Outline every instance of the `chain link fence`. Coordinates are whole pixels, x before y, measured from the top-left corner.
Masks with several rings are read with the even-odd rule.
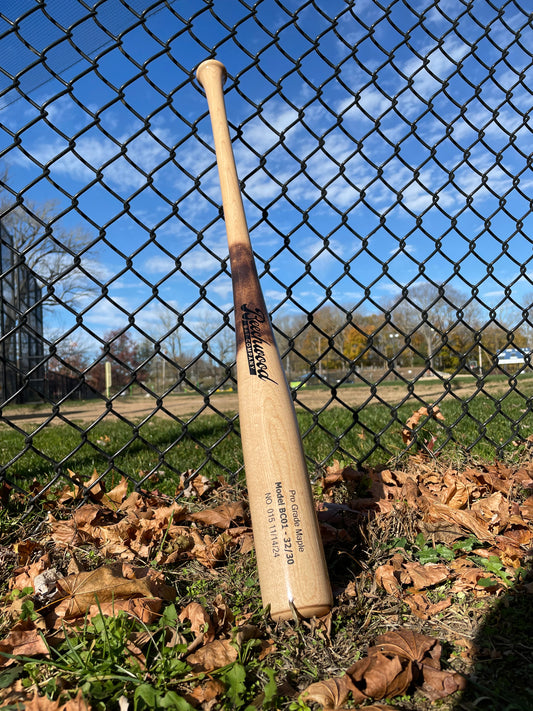
[[[466,453],[486,444],[498,455],[531,433],[532,234],[531,111],[533,89],[532,18],[526,2],[423,0],[419,3],[335,0],[234,2],[143,0],[20,0],[0,12],[1,287],[0,384],[0,483],[35,497],[86,469],[129,476],[136,486],[156,485],[199,473],[233,475],[240,471],[230,272],[207,105],[193,74],[200,61],[215,56],[227,65],[226,102],[245,207],[259,272],[298,411],[311,472],[337,458],[360,463],[384,460],[416,446],[435,453],[452,444]]]

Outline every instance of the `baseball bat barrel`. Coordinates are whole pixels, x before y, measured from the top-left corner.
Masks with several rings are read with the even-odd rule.
[[[322,616],[331,609],[332,595],[309,477],[294,407],[260,285],[249,236],[229,131],[223,93],[226,72],[223,63],[208,59],[197,68],[197,79],[205,91],[212,126],[229,250],[235,311],[236,353],[239,415],[244,463],[262,601],[274,620],[288,619],[296,615],[304,617]]]

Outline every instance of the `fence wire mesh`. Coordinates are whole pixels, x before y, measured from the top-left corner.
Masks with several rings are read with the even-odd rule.
[[[227,65],[226,100],[235,155],[256,260],[300,420],[311,472],[336,459],[371,463],[417,447],[436,453],[452,445],[466,453],[486,444],[498,455],[531,433],[532,177],[531,173],[532,17],[525,2],[423,0],[419,3],[333,0],[235,2],[144,0],[20,0],[0,12],[1,287],[0,384],[1,484],[36,497],[89,469],[128,477],[137,486],[175,487],[178,476],[237,474],[242,468],[238,436],[230,271],[207,105],[193,74],[200,61],[215,56]]]

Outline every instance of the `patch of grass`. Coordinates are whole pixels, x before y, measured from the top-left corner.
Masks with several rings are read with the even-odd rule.
[[[122,473],[137,483],[147,474],[152,473],[160,491],[173,494],[181,472],[201,468],[206,475],[216,476],[217,474],[237,471],[242,465],[240,441],[236,428],[229,427],[225,419],[215,416],[205,416],[186,426],[171,420],[160,418],[138,425],[114,419],[97,424],[86,433],[75,427],[67,425],[50,426],[32,435],[25,436],[13,430],[2,432],[2,455],[4,462],[15,460],[7,469],[9,480],[24,487],[28,484],[28,473],[39,482],[51,481],[58,475],[73,471],[84,481],[88,480],[94,471],[112,474],[116,480]]]
[[[25,686],[36,685],[51,701],[73,698],[80,690],[85,698],[91,699],[91,708],[96,711],[119,708],[122,696],[132,702],[132,708],[137,711],[153,709],[174,709],[178,711],[191,711],[195,708],[186,697],[205,679],[205,674],[197,674],[184,659],[188,646],[194,639],[188,624],[180,621],[177,609],[174,604],[168,604],[156,625],[144,625],[133,617],[121,612],[113,617],[99,615],[86,622],[81,630],[70,632],[64,639],[49,649],[49,659],[18,656],[16,666],[0,673],[0,689],[22,677]],[[239,652],[237,660],[211,673],[210,677],[220,681],[223,689],[217,709],[243,709],[261,692],[268,702],[273,702],[277,695],[272,670],[268,672],[265,664],[260,671],[257,658],[250,652],[253,640],[237,646]],[[141,650],[136,644],[145,640]]]
[[[26,434],[10,429],[3,429],[0,451],[10,481],[27,489],[30,481],[49,482],[73,471],[85,482],[95,470],[115,480],[124,473],[136,484],[151,476],[149,486],[157,486],[162,493],[173,494],[181,472],[196,470],[213,479],[220,475],[229,476],[243,469],[238,421],[230,414],[201,416],[188,423],[162,418],[154,418],[135,424],[111,416],[85,430],[83,425],[63,425],[51,426]],[[334,459],[379,464],[400,456],[406,449],[401,435],[404,424],[421,403],[412,399],[397,407],[374,404],[356,409],[332,407],[319,414],[297,412],[305,451],[312,469],[331,463]],[[466,402],[451,395],[439,404],[445,421],[427,420],[417,433],[419,446],[442,452],[449,457],[479,456],[488,460],[505,452],[511,455],[518,450],[515,442],[523,440],[533,433],[533,414],[525,398],[515,393],[497,401],[488,395],[480,393]]]
[[[419,445],[424,447],[424,442],[430,443],[432,436],[437,437],[431,451],[441,451],[448,456],[459,453],[489,459],[505,452],[512,454],[516,449],[514,442],[528,437],[533,431],[533,413],[525,398],[517,394],[508,395],[499,402],[486,394],[479,394],[467,401],[454,397],[448,397],[438,405],[445,419],[441,423],[429,418],[417,433]],[[331,408],[320,414],[302,413],[298,415],[306,452],[315,461],[327,463],[333,458],[345,457],[371,464],[384,463],[388,458],[401,455],[406,449],[401,435],[404,424],[421,404],[411,399],[398,407],[372,404],[359,409]]]

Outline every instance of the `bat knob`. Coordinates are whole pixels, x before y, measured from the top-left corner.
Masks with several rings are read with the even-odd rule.
[[[196,71],[196,78],[204,89],[206,88],[206,83],[213,81],[217,81],[221,86],[224,84],[227,77],[227,72],[223,63],[214,59],[210,59],[202,62],[198,67]]]

